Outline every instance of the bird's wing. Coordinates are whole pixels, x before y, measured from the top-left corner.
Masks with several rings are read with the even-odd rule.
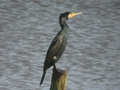
[[[62,47],[63,39],[64,36],[60,35],[58,35],[58,36],[54,38],[48,50],[48,55],[46,56],[52,56],[52,57],[58,53],[60,48]]]

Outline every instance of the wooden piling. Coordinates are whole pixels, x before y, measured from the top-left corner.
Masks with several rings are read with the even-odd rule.
[[[67,72],[66,70],[57,69],[53,68],[53,72],[52,77],[50,90],[65,90],[66,88]]]

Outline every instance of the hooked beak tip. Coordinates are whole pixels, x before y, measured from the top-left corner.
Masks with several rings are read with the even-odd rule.
[[[76,15],[84,14],[81,12],[77,12],[77,13],[74,14]]]

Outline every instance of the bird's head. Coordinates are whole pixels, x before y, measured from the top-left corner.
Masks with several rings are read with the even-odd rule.
[[[62,19],[67,20],[72,18],[77,15],[82,14],[82,12],[63,12],[65,13],[61,13],[59,18]]]
[[[65,13],[61,13],[59,18],[59,22],[62,28],[64,27],[65,24],[66,26],[66,20],[70,19],[77,15],[82,14],[82,12],[63,12]]]

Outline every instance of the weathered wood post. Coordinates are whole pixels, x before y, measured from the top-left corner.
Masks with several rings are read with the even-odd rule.
[[[62,70],[53,68],[53,72],[52,77],[50,90],[65,90],[66,88],[67,72],[66,70]]]

